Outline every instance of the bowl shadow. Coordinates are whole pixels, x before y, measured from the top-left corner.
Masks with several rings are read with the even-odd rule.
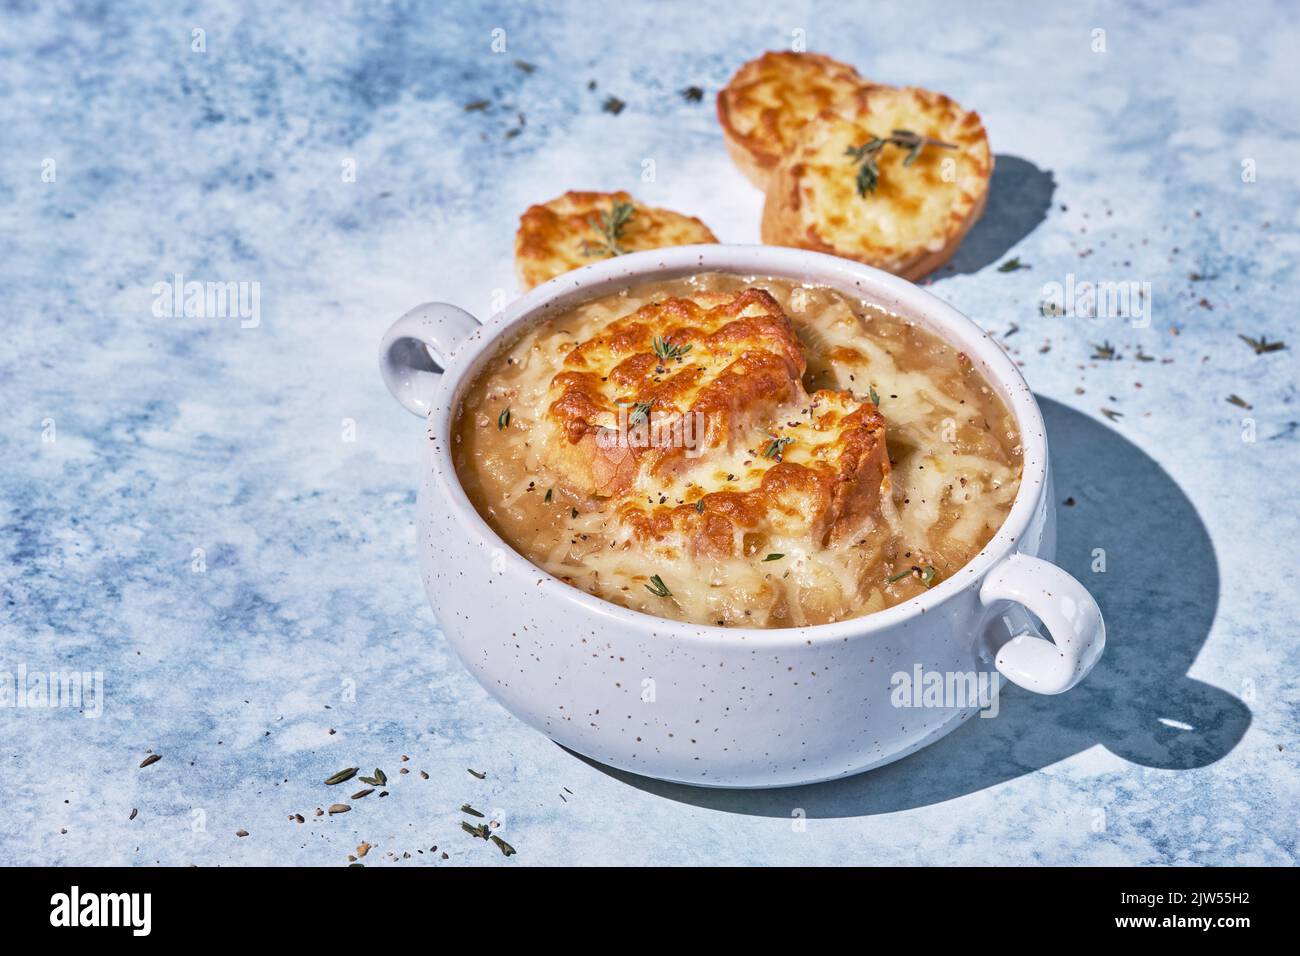
[[[862,774],[822,784],[766,790],[721,790],[666,783],[580,759],[629,785],[683,803],[741,814],[789,817],[794,807],[819,818],[871,815],[936,804],[997,785],[1052,764],[1099,744],[1134,765],[1171,770],[1197,769],[1221,759],[1238,743],[1251,721],[1250,709],[1234,695],[1185,675],[1209,634],[1218,602],[1219,575],[1212,541],[1192,502],[1170,476],[1146,453],[1112,429],[1055,401],[1039,397],[1049,437],[1058,508],[1058,564],[1082,581],[1097,599],[1108,626],[1107,649],[1095,669],[1077,688],[1055,698],[1037,695],[1008,684],[1002,694],[997,718],[968,720],[961,728],[907,758]],[[1104,558],[1105,571],[1092,570]]]
[[[982,217],[972,228],[951,260],[931,277],[937,281],[953,275],[973,273],[1003,260],[1005,254],[1041,224],[1047,218],[1056,186],[1053,174],[1020,157],[1009,155],[998,155],[990,182],[986,209]]]

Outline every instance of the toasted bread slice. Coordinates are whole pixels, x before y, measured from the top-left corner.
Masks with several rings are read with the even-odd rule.
[[[766,52],[762,56],[743,65],[717,97],[717,111],[729,152],[734,162],[757,187],[766,190],[776,166],[788,150],[803,125],[837,102],[869,85],[854,68],[823,55],[791,52]]]
[[[761,230],[763,242],[821,251],[858,260],[912,280],[925,275],[945,264],[983,211],[994,161],[980,117],[941,94],[915,88],[875,87],[859,92],[806,124],[773,178],[766,197]],[[956,148],[928,144],[917,154],[890,142],[873,154],[879,173],[873,190],[860,194],[858,176],[861,166],[847,151],[893,135],[904,130]]]
[[[573,490],[611,500],[628,542],[664,554],[742,555],[774,535],[814,550],[837,543],[874,515],[888,490],[889,468],[884,422],[873,404],[858,402],[850,392],[826,390],[807,395],[801,381],[807,367],[791,323],[769,292],[752,287],[736,293],[706,293],[654,302],[609,322],[595,335],[573,347],[552,382],[540,448],[545,462]]]
[[[885,421],[873,404],[858,402],[850,392],[822,390],[787,404],[767,428],[751,432],[752,443],[739,457],[733,454],[703,459],[665,492],[627,501],[618,507],[621,524],[642,548],[669,556],[763,556],[771,541],[778,538],[812,551],[835,545],[858,533],[878,512],[881,500],[890,494],[890,466],[885,437]]]
[[[716,236],[698,219],[667,210],[645,206],[625,192],[570,192],[553,200],[530,207],[521,218],[515,244],[517,274],[524,289],[528,290],[560,274],[623,252],[689,244],[717,242]],[[611,229],[606,216],[618,217]]]
[[[657,483],[690,466],[692,460],[714,450],[731,451],[783,402],[803,393],[800,379],[806,366],[791,324],[769,292],[751,288],[736,294],[710,293],[652,303],[608,323],[599,334],[573,347],[551,384],[543,452],[546,462],[576,491],[609,498],[639,486],[651,475]]]

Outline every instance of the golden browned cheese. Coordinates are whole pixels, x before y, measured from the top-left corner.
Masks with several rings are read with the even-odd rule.
[[[705,293],[653,302],[611,322],[572,349],[550,384],[549,434],[543,429],[543,461],[569,488],[613,501],[611,507],[641,542],[662,547],[670,555],[681,550],[723,556],[741,552],[746,535],[780,532],[801,538],[814,551],[860,527],[878,503],[889,473],[883,417],[845,391],[822,390],[809,397],[800,381],[807,367],[792,325],[771,293],[752,287],[733,294]],[[688,422],[691,433],[673,429]]]
[[[806,124],[774,175],[765,200],[761,233],[765,243],[810,249],[855,259],[912,280],[923,276],[946,264],[984,208],[994,160],[978,114],[966,111],[943,94],[915,88],[874,87],[860,92]],[[887,143],[875,156],[880,174],[874,190],[861,195],[857,186],[857,166],[847,151],[902,129],[955,147],[926,146],[908,166],[909,149]]]
[[[776,536],[802,541],[813,553],[850,537],[876,515],[882,494],[888,494],[889,472],[884,419],[872,405],[856,402],[851,392],[822,390],[808,396],[800,392],[799,407],[788,407],[789,421],[779,417],[745,451],[739,474],[706,460],[687,473],[683,503],[658,503],[628,495],[616,512],[641,543],[672,558],[680,549],[692,556],[726,557],[744,554],[747,540],[768,540]]]
[[[731,158],[750,180],[761,189],[765,189],[775,168],[805,123],[841,99],[869,85],[852,67],[821,54],[792,52],[766,52],[762,56],[743,65],[717,96],[717,112]]]
[[[459,398],[452,440],[457,475],[475,508],[504,541],[540,568],[577,588],[646,613],[704,624],[786,627],[840,620],[898,604],[953,576],[983,547],[1005,518],[1019,486],[1021,455],[1016,422],[997,393],[961,352],[919,324],[841,292],[778,278],[708,274],[647,282],[549,314],[500,344]],[[691,421],[701,420],[689,446],[671,424]]]
[[[571,191],[555,199],[530,207],[521,217],[515,243],[516,269],[522,288],[528,290],[556,276],[614,255],[598,225],[603,215],[611,213],[617,204],[630,204],[633,212],[617,238],[618,249],[628,252],[664,247],[717,242],[716,236],[699,219],[668,210],[643,205],[626,192],[583,192]]]
[[[547,413],[556,434],[545,445],[547,463],[583,493],[610,497],[630,489],[641,475],[662,475],[685,464],[687,451],[680,440],[648,444],[634,440],[616,443],[599,440],[606,429],[618,428],[620,410],[642,408],[636,421],[624,410],[623,431],[632,425],[647,433],[688,416],[693,425],[699,421],[697,449],[701,454],[748,439],[754,427],[802,390],[798,383],[805,366],[792,326],[773,298],[761,290],[747,290],[737,295],[705,294],[691,298],[677,297],[649,304],[609,323],[596,335],[576,345],[551,383],[552,402]]]

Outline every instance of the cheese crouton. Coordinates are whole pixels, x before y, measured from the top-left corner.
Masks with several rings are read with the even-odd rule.
[[[922,277],[946,263],[983,210],[994,161],[979,115],[964,110],[945,95],[914,88],[875,87],[860,92],[804,126],[790,152],[778,168],[767,193],[762,220],[762,238],[765,243],[811,249],[861,261],[909,279]]]
[[[717,242],[716,237],[699,219],[641,204],[625,192],[604,193],[571,191],[551,201],[530,207],[521,218],[515,244],[516,268],[521,284],[526,291],[560,274],[622,253],[663,247]]]
[[[809,551],[826,548],[855,533],[877,513],[882,497],[888,495],[890,469],[883,419],[873,404],[857,401],[849,391],[821,390],[809,396],[801,382],[807,366],[791,323],[768,291],[750,287],[737,293],[705,293],[653,302],[607,323],[599,333],[574,347],[553,379],[541,446],[544,461],[574,491],[609,499],[628,542],[667,555],[739,556],[771,536],[802,541]]]
[[[788,150],[802,126],[838,101],[869,85],[852,67],[823,55],[791,52],[768,52],[743,65],[717,97],[717,113],[731,157],[744,174],[760,189],[766,189],[776,166]]]
[[[573,347],[551,384],[544,455],[548,465],[564,476],[568,485],[584,493],[609,498],[636,486],[645,474],[667,475],[688,466],[691,459],[718,449],[729,451],[782,403],[802,393],[800,380],[806,366],[792,325],[768,292],[749,288],[737,294],[709,293],[652,303],[607,324],[601,333]]]
[[[680,555],[717,557],[762,556],[772,538],[797,541],[810,552],[837,545],[855,535],[878,514],[881,500],[890,494],[890,464],[886,447],[884,419],[872,403],[859,403],[850,392],[822,390],[791,405],[767,429],[756,429],[741,461],[732,456],[698,462],[671,490],[685,500],[658,502],[668,495],[626,501],[618,515],[642,548],[674,559]]]

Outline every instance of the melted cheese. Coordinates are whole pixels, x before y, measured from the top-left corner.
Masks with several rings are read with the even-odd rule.
[[[769,51],[743,65],[717,96],[717,113],[728,144],[744,172],[762,189],[767,185],[767,172],[786,154],[801,128],[827,107],[869,85],[854,68],[819,54]]]
[[[914,279],[938,268],[952,255],[963,236],[983,211],[994,161],[980,118],[941,94],[921,89],[874,86],[844,98],[801,129],[773,175],[766,197],[761,230],[764,242],[813,249],[863,261]],[[891,137],[896,131],[908,131],[933,141],[918,152],[890,142],[870,154],[878,176],[872,188],[861,193],[851,151]]]
[[[823,623],[864,614],[899,603],[954,573],[972,558],[1000,526],[1018,489],[1021,461],[1016,422],[990,387],[953,348],[910,322],[826,288],[805,288],[789,281],[705,275],[645,286],[590,302],[531,328],[501,348],[463,395],[455,436],[455,458],[462,484],[484,518],[527,559],[578,588],[646,613],[701,623],[776,627]],[[740,532],[733,552],[703,554],[672,533],[648,542],[618,512],[634,499],[650,511],[694,502],[703,496],[759,481],[777,462],[754,456],[755,442],[740,441],[710,454],[706,465],[678,476],[638,476],[634,491],[615,499],[587,494],[551,466],[555,428],[547,413],[555,397],[551,383],[578,343],[596,337],[614,321],[671,296],[731,293],[753,286],[768,290],[790,318],[807,364],[801,382],[809,394],[851,391],[852,397],[826,401],[867,402],[874,394],[885,420],[892,475],[876,514],[846,539],[823,545],[811,540],[805,523],[766,522],[759,533]],[[817,434],[802,424],[803,433],[781,452],[792,463],[811,463],[838,433]],[[671,594],[662,597],[651,576],[662,581]],[[497,428],[505,408],[511,409],[507,428]]]

